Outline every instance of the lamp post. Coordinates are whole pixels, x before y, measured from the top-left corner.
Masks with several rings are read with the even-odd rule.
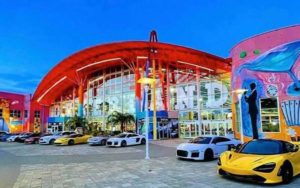
[[[149,117],[148,100],[148,96],[149,86],[147,85],[151,85],[155,83],[155,79],[149,78],[145,77],[147,78],[142,78],[138,80],[138,83],[144,84],[144,87],[146,95],[145,102],[146,106],[145,115],[146,133],[145,132],[146,136],[146,148],[145,159],[150,159],[149,154]]]
[[[242,116],[242,107],[241,102],[242,102],[241,98],[242,100],[242,96],[247,90],[245,89],[239,89],[235,90],[232,92],[236,93],[239,101],[239,108],[240,124],[240,138],[242,143],[244,143],[243,127]]]

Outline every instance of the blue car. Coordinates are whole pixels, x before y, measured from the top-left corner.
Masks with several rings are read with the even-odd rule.
[[[8,138],[13,135],[9,134],[10,133],[3,133],[1,134],[0,135],[0,142],[5,142],[7,139]]]

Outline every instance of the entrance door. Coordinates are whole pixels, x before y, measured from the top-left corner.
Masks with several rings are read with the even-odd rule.
[[[183,138],[192,138],[196,137],[200,135],[199,132],[199,126],[196,122],[190,121],[186,121],[188,122],[181,122],[180,125],[180,137]]]
[[[198,124],[194,123],[196,122],[191,122],[190,125],[191,137],[197,137],[199,135],[198,131],[199,127],[198,129]]]
[[[172,124],[164,123],[158,123],[158,128],[159,126],[158,133],[158,139],[169,139],[170,137],[171,131],[171,127],[169,127],[173,125]]]
[[[180,138],[189,138],[190,136],[190,129],[189,124],[185,122],[182,122],[179,124],[180,128]]]
[[[204,131],[204,135],[211,135],[212,134],[211,131],[211,121],[207,121],[207,120],[203,122],[204,127],[203,125]]]
[[[58,125],[54,125],[51,127],[52,131],[51,129],[52,133],[56,133],[60,130],[58,130]]]

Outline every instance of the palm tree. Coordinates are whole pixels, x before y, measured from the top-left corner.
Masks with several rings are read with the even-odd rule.
[[[116,111],[112,112],[107,118],[107,123],[110,124],[110,123],[114,125],[117,124],[121,124],[121,131],[124,132],[124,129],[126,125],[130,123],[135,122],[135,119],[133,115],[128,113],[123,113]]]
[[[88,128],[86,126],[88,122],[87,122],[86,118],[82,117],[80,117],[75,114],[75,115],[76,116],[72,117],[66,121],[65,125],[66,129],[70,130],[74,130],[79,127],[82,127],[84,129]]]

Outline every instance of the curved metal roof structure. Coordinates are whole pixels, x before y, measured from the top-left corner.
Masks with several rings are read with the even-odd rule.
[[[126,62],[135,62],[138,57],[148,57],[150,49],[156,48],[157,52],[156,57],[159,63],[169,63],[177,66],[196,67],[205,71],[209,71],[215,74],[226,73],[231,72],[231,64],[225,59],[212,55],[208,53],[180,46],[157,42],[135,41],[131,41],[127,42],[122,42],[99,45],[82,50],[68,57],[59,63],[51,70],[47,74],[42,80],[38,86],[33,96],[33,100],[45,105],[49,105],[68,88],[75,84],[74,81],[80,77],[84,77],[98,70],[109,67],[123,64]]]

